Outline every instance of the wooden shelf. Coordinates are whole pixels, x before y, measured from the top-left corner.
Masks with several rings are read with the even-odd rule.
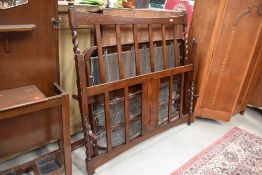
[[[35,85],[31,85],[31,86],[22,87],[8,90],[0,91],[0,111],[2,111],[10,108],[17,107],[28,104],[40,101],[42,101],[47,98],[46,97]]]
[[[0,32],[23,32],[35,30],[37,26],[34,24],[24,24],[22,25],[0,25]]]

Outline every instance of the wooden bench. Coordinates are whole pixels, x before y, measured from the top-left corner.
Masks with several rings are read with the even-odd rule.
[[[146,18],[124,17],[107,15],[77,11],[71,3],[69,6],[69,18],[72,31],[77,79],[78,93],[75,97],[79,102],[85,140],[86,156],[86,166],[88,174],[93,174],[96,168],[126,150],[152,136],[180,124],[185,123],[191,124],[192,119],[193,95],[193,57],[194,53],[187,53],[186,30],[186,15],[182,14],[173,17],[165,18]],[[77,29],[83,25],[93,25],[96,38],[96,46],[89,48],[81,52],[78,44]],[[102,31],[106,26],[115,26],[116,45],[107,46],[103,45]],[[121,28],[127,27],[131,28],[134,41],[129,44],[121,44]],[[138,28],[142,25],[148,27],[148,41],[142,42],[138,40]],[[155,24],[161,26],[162,41],[154,41],[154,28]],[[174,35],[172,40],[166,40],[165,36],[166,32],[166,28],[172,26]],[[160,47],[162,48],[161,54],[162,61],[156,57],[156,50]],[[183,31],[179,33],[177,28],[181,27]],[[193,41],[192,46],[194,52],[195,44]],[[145,66],[146,57],[149,65]],[[172,52],[173,56],[168,56]],[[147,67],[148,71],[143,70]]]

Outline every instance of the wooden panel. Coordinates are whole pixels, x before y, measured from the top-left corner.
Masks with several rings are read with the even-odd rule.
[[[45,1],[39,0],[34,0],[25,5],[5,10],[0,10],[0,25],[15,25],[34,24],[38,27],[32,31],[24,32],[0,33],[0,87],[0,91],[26,86],[33,84],[37,86],[44,95],[48,97],[54,95],[54,92],[52,84],[59,81],[58,57],[57,30],[52,27],[50,19],[57,17],[57,1],[49,0]],[[52,140],[60,136],[59,127],[60,114],[58,109],[51,109],[11,119],[0,122],[0,136],[1,140],[0,145],[0,156],[2,160],[6,156],[8,156],[34,148],[50,140]],[[6,52],[5,48],[4,39],[9,41],[9,53]]]
[[[160,79],[155,79],[157,80],[152,80],[147,82],[142,85],[142,133],[144,134],[153,130],[157,127],[158,123],[159,111],[159,101],[160,83]]]
[[[227,121],[229,121],[234,111],[246,76],[252,59],[254,55],[256,46],[262,26],[261,17],[257,15],[257,10],[252,10],[250,14],[240,15],[246,11],[248,5],[253,1],[248,0],[240,2],[224,0],[226,1],[221,1],[219,16],[217,19],[215,27],[214,34],[218,33],[218,35],[213,35],[213,37],[206,57],[207,61],[205,65],[203,82],[201,82],[200,95],[196,107],[196,115],[216,119],[221,119]],[[205,113],[205,111],[213,111],[212,116],[209,116],[211,112]],[[241,19],[237,17],[241,15]],[[258,0],[253,3],[258,3]]]
[[[262,63],[262,31],[261,29],[260,34],[253,56],[254,55],[251,61],[248,72],[241,90],[236,107],[235,108],[235,112],[244,112],[250,99],[256,99],[254,104],[254,102],[253,101],[254,106],[255,106],[259,107],[258,102],[259,98],[260,98],[260,102],[262,102],[262,97],[259,92],[262,92],[259,90],[259,86],[261,87],[258,82],[261,75]],[[255,96],[253,95],[252,94],[254,90],[255,89],[256,89],[254,93],[256,94]],[[262,103],[260,103],[260,106],[262,106]],[[256,85],[257,83],[257,87]]]
[[[207,60],[207,53],[211,46],[211,42],[213,37],[216,36],[215,29],[217,30],[216,19],[221,17],[221,7],[225,3],[224,1],[206,0],[196,0],[195,3],[194,7],[194,11],[192,19],[192,21],[189,33],[189,44],[191,44],[193,39],[194,38],[195,38],[198,44],[197,45],[197,54],[195,57],[195,63],[198,64],[194,66],[198,69],[196,69],[196,75],[198,76],[195,77],[196,81],[195,85],[197,90],[197,93],[199,93],[199,88],[203,78],[204,74],[204,70]]]

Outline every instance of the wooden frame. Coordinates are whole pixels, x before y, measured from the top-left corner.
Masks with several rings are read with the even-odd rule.
[[[174,17],[164,18],[131,18],[98,14],[76,11],[73,4],[69,4],[69,20],[72,31],[74,48],[77,78],[78,96],[74,96],[79,102],[85,140],[86,156],[86,167],[88,174],[93,174],[96,168],[119,154],[140,142],[152,136],[179,124],[187,122],[190,124],[192,120],[192,107],[193,103],[185,104],[193,100],[193,95],[191,86],[186,86],[186,84],[193,85],[193,65],[186,51],[186,15],[182,14]],[[106,82],[105,64],[103,58],[103,51],[104,47],[102,42],[101,29],[103,25],[115,25],[116,39],[116,50],[118,54],[119,80],[111,82]],[[113,127],[110,121],[110,92],[121,89],[123,92],[124,110],[125,142],[119,146],[115,147],[112,144],[112,135],[111,130]],[[122,58],[121,31],[122,25],[132,25],[135,53],[135,62],[136,76],[127,78],[124,78],[124,70]],[[142,89],[141,91],[142,95],[141,99],[142,103],[141,108],[141,135],[132,139],[128,139],[130,122],[129,109],[129,92],[130,86],[141,85]],[[103,97],[105,115],[106,147],[102,148],[105,152],[100,155],[97,150],[97,141],[96,128],[92,108],[90,108],[96,95],[102,95]],[[141,75],[138,35],[137,25],[148,25],[148,32],[150,56],[151,73]],[[158,95],[154,91],[159,89],[161,79],[166,79],[169,84],[168,111],[168,119],[164,124],[158,125]],[[96,38],[96,46],[86,49],[82,54],[78,46],[77,29],[82,25],[94,25]],[[161,25],[163,56],[163,71],[155,71],[154,54],[153,28],[152,25]],[[168,65],[165,34],[167,25],[172,25],[174,28],[174,61],[177,67],[169,68]],[[98,56],[100,76],[100,85],[90,86],[87,63],[95,52]],[[172,93],[174,77],[179,77],[180,82],[179,113],[177,114],[178,118],[174,120],[171,110],[173,95]],[[183,26],[183,38],[178,39],[176,29],[179,25]],[[178,51],[180,52],[181,58],[179,62]],[[184,99],[190,95],[190,99]]]
[[[55,171],[51,173],[56,174],[61,174],[65,173],[67,175],[72,175],[71,147],[70,127],[69,108],[69,98],[67,93],[61,88],[60,88],[58,84],[54,83],[54,90],[57,94],[55,96],[45,97],[39,100],[30,102],[30,97],[24,97],[28,102],[0,109],[0,121],[10,119],[14,117],[21,117],[25,114],[36,112],[43,110],[45,110],[56,107],[61,107],[61,127],[62,125],[61,132],[61,137],[59,140],[59,150],[49,153],[36,159],[21,165],[19,165],[10,169],[0,172],[1,175],[4,175],[9,173],[16,174],[21,174],[25,173],[29,171],[33,171],[35,175],[41,174],[37,162],[50,158],[54,158],[54,160],[58,160],[61,166]],[[14,93],[14,98],[16,96]]]

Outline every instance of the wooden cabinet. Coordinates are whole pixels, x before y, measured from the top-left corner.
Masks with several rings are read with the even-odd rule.
[[[259,10],[262,4],[261,0],[246,0],[242,1],[224,0],[220,1],[206,0],[201,1],[196,1],[191,31],[190,32],[190,40],[196,38],[198,45],[195,63],[197,68],[197,95],[199,95],[195,108],[195,115],[202,117],[227,121],[230,121],[231,117],[235,112],[239,112],[245,109],[248,99],[250,91],[254,85],[254,81],[259,74],[259,68],[262,63],[262,57],[261,53],[262,47],[262,34],[261,30],[262,24],[262,17]]]
[[[64,93],[56,83],[59,82],[58,40],[58,32],[52,24],[51,19],[57,19],[57,1],[49,0],[45,1],[39,0],[29,0],[28,3],[16,7],[0,10],[0,92],[0,162],[11,158],[17,155],[34,149],[51,141],[60,139],[60,144],[59,153],[67,152],[63,155],[65,164],[61,169],[65,168],[65,174],[71,174],[71,151],[68,109],[68,94]],[[23,174],[27,169],[29,164],[34,166],[36,165],[32,162],[23,167],[19,174]],[[14,167],[11,171],[15,174],[17,169]]]

